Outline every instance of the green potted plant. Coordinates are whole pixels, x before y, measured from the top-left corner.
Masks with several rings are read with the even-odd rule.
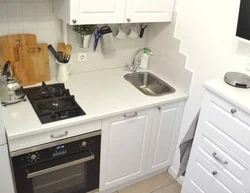
[[[97,26],[95,25],[77,25],[73,28],[78,34],[78,38],[79,46],[83,48],[89,48],[91,40],[93,34],[96,29]]]

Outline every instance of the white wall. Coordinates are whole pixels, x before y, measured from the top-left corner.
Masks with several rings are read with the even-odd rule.
[[[244,71],[246,60],[246,55],[250,55],[250,47],[248,44],[240,43],[235,37],[236,27],[240,0],[183,0],[178,0],[176,6],[176,10],[178,14],[175,36],[181,40],[182,42],[180,51],[188,56],[186,67],[194,72],[191,86],[189,99],[187,101],[184,112],[178,144],[179,144],[200,107],[204,90],[203,86],[204,81],[216,78],[222,78],[227,71],[234,70]],[[177,146],[174,162],[170,170],[173,172],[177,172],[179,165],[179,150]]]
[[[53,15],[53,11],[52,0],[0,0],[0,36],[9,34],[28,33],[32,33],[36,34],[39,42],[46,42],[53,45],[56,48],[57,43],[62,41],[62,22],[57,17]],[[101,53],[100,44],[96,52],[93,52],[94,37],[92,40],[91,47],[88,49],[83,49],[78,46],[76,33],[72,31],[72,27],[69,26],[69,43],[73,45],[73,52],[71,60],[74,64],[72,69],[72,73],[77,73],[104,69],[124,66],[126,62],[130,62],[133,54],[138,48],[145,47],[145,39],[137,39],[115,40],[116,53],[111,56],[105,56]],[[88,52],[87,61],[78,63],[78,52]],[[56,75],[56,65],[53,56],[50,59],[52,77]],[[115,27],[118,25],[113,25],[110,27]]]

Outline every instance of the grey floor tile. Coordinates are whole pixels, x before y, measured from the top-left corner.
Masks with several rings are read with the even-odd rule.
[[[171,182],[175,182],[177,180],[168,172],[164,172],[163,175],[165,175]]]
[[[153,192],[154,193],[180,193],[181,191],[181,185],[177,182],[175,182],[163,188]]]
[[[159,175],[158,175],[143,181],[118,191],[120,193],[150,193],[154,191],[164,187],[172,183],[165,175],[161,174]]]

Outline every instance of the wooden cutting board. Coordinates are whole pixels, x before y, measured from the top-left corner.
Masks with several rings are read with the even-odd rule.
[[[19,78],[25,87],[26,86],[36,84],[37,80],[36,82],[35,66],[33,62],[33,61],[28,59],[28,49],[25,45],[24,47],[19,47],[18,49],[19,53],[20,61],[16,62],[15,65],[14,69],[16,69],[16,74],[17,78]]]
[[[39,82],[45,81],[49,81],[51,79],[50,70],[49,59],[48,44],[44,43],[43,44],[29,45],[25,46],[27,47],[28,54],[27,52],[27,59],[33,62],[35,70],[36,81]]]
[[[10,46],[10,52],[12,52],[14,57],[14,62],[20,61],[19,54],[18,48],[27,45],[32,45],[37,43],[37,39],[35,34],[18,34],[14,35],[8,35],[8,42]]]
[[[16,64],[14,63],[20,61],[19,52],[18,48],[22,46],[29,45],[33,45],[37,43],[37,39],[35,34],[14,34],[16,35],[12,35],[2,36],[0,38],[0,64],[2,68],[6,61],[11,61],[12,68],[14,68],[14,66],[12,65]]]
[[[9,51],[10,49],[10,47],[8,43],[8,39],[6,38],[0,37],[0,64],[3,69],[4,64],[8,61],[12,61],[10,62],[14,61],[14,58]]]

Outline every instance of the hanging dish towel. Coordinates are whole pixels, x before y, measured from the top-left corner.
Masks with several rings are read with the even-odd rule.
[[[199,110],[196,116],[190,126],[188,130],[179,147],[180,151],[180,166],[179,171],[177,175],[177,178],[182,175],[183,177],[185,174],[186,170],[190,154],[196,129],[197,127],[198,120],[199,118],[200,110]]]

